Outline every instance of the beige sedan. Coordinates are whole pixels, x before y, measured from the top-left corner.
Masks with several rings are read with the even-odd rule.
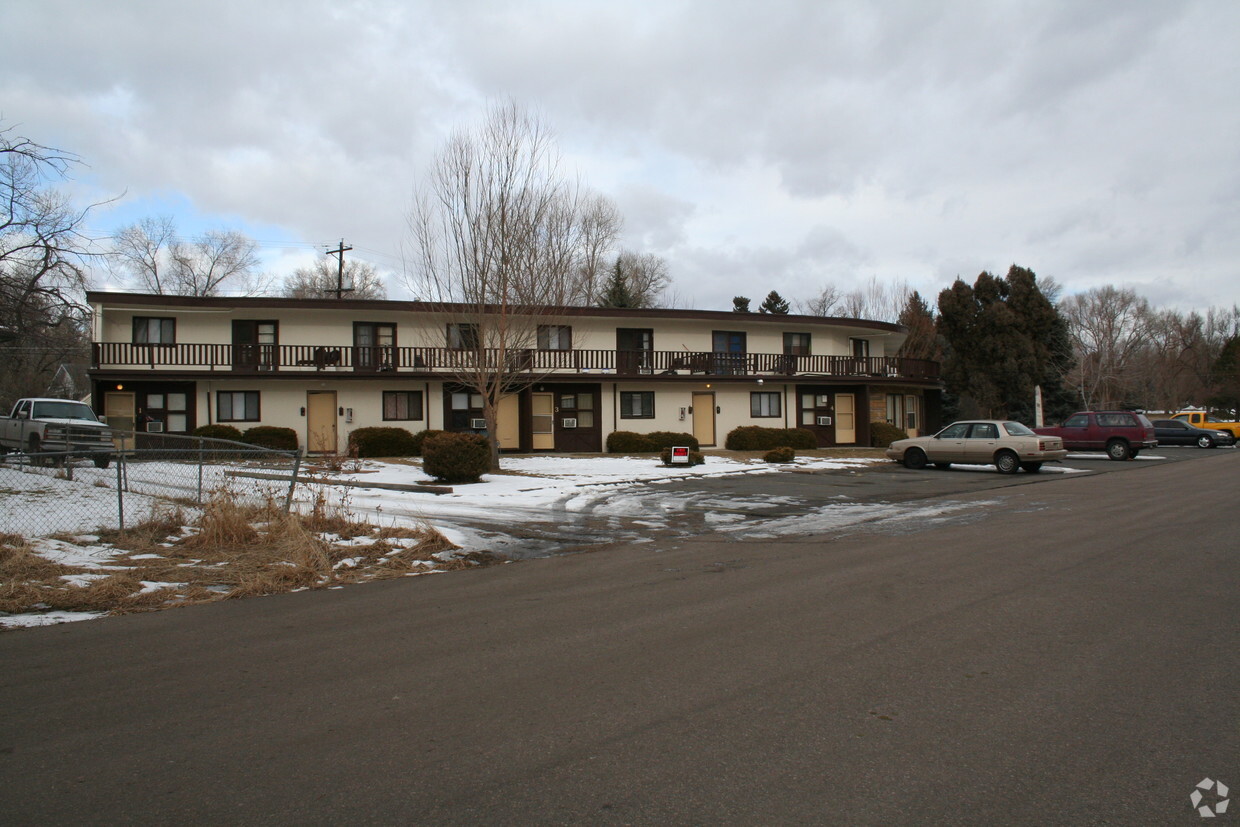
[[[963,464],[994,465],[1003,474],[1014,474],[1020,469],[1033,473],[1040,470],[1044,462],[1062,461],[1068,455],[1061,438],[1036,434],[1020,422],[999,420],[971,420],[953,423],[935,435],[894,441],[886,450],[886,456],[912,469],[920,469],[931,463],[940,468],[947,468],[954,463]]]

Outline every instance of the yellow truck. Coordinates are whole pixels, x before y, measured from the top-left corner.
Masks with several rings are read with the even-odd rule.
[[[1240,441],[1240,422],[1221,420],[1203,411],[1183,411],[1173,415],[1170,419],[1183,421],[1195,427],[1227,431]]]

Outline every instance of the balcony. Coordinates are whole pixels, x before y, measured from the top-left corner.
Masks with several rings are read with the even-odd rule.
[[[369,375],[395,373],[420,377],[451,376],[467,370],[495,370],[502,360],[509,370],[537,375],[588,376],[601,375],[667,377],[677,376],[778,378],[783,377],[814,378],[881,377],[936,382],[940,376],[938,362],[894,357],[870,357],[671,351],[559,350],[462,350],[426,347],[193,344],[158,345],[98,342],[92,344],[92,371],[132,371],[138,369],[160,372],[247,375],[312,375],[326,372]]]

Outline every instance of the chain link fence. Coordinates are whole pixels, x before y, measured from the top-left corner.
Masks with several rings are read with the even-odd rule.
[[[292,501],[301,460],[300,452],[274,450],[232,441],[179,435],[112,431],[114,450],[91,454],[56,452],[10,454],[0,457],[0,532],[29,538],[65,534],[93,533],[105,529],[125,529],[173,506],[192,509],[220,495],[239,503],[277,503],[287,511]]]

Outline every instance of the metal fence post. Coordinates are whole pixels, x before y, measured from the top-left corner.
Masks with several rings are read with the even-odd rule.
[[[197,441],[198,445],[197,491],[196,502],[200,505],[202,504],[203,490],[203,478],[205,458],[203,447],[203,441],[200,437]]]
[[[117,462],[116,466],[117,482],[116,489],[117,493],[118,513],[118,530],[124,531],[124,503],[123,482],[124,472],[123,468],[124,464],[124,454],[123,447],[124,441],[122,436],[122,451],[117,454]]]

